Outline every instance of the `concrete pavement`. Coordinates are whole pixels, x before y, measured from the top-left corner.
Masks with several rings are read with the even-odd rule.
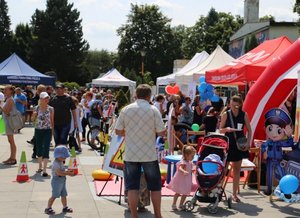
[[[123,199],[121,205],[117,205],[118,197],[96,197],[95,190],[91,174],[93,170],[99,168],[102,164],[103,158],[96,155],[87,145],[83,145],[83,152],[77,158],[79,165],[79,171],[81,175],[67,178],[68,198],[68,205],[74,209],[74,213],[65,214],[61,213],[62,208],[60,200],[56,200],[52,208],[56,211],[56,215],[50,216],[44,214],[44,210],[47,204],[47,201],[51,194],[50,178],[45,178],[34,173],[38,167],[36,161],[31,159],[32,146],[25,142],[33,136],[33,128],[27,127],[21,130],[21,134],[16,134],[15,138],[17,146],[17,158],[18,164],[22,150],[26,151],[27,162],[31,181],[24,183],[13,182],[16,178],[18,166],[6,166],[0,163],[0,218],[29,218],[52,217],[66,217],[91,218],[103,217],[107,218],[130,217],[129,213]],[[213,215],[208,213],[206,203],[199,203],[192,212],[173,212],[171,209],[172,197],[163,197],[162,202],[162,213],[164,218],[183,217],[191,218],[194,217],[231,217],[237,218],[242,217],[265,217],[280,218],[284,217],[293,218],[300,217],[300,210],[299,204],[288,204],[283,202],[277,201],[270,203],[269,198],[261,194],[258,194],[256,190],[244,189],[241,188],[241,197],[242,203],[233,203],[233,209],[228,209],[226,204],[220,203],[218,213]],[[1,162],[9,157],[9,145],[5,135],[0,135],[0,158]],[[148,212],[140,213],[141,218],[154,217],[151,205]],[[229,184],[226,191],[227,194],[231,195],[231,185]],[[53,160],[53,149],[51,149],[50,159]]]

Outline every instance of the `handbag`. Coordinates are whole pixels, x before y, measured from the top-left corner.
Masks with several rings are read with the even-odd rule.
[[[12,107],[12,109],[8,116],[6,117],[9,127],[13,130],[17,130],[22,129],[24,124],[23,123],[23,119],[21,114],[17,109],[15,105],[15,103]]]
[[[239,138],[237,138],[236,132],[233,132],[236,142],[237,148],[242,151],[246,151],[245,149],[247,145],[247,138],[244,136],[243,136]],[[230,109],[229,111],[229,116],[232,128],[236,128],[235,127],[232,116],[231,112],[232,113]]]
[[[68,141],[69,147],[71,150],[73,146],[77,152],[78,148],[79,150],[79,145],[78,145],[76,137],[76,133],[77,129],[73,129],[75,130],[73,131],[69,134],[69,139]]]

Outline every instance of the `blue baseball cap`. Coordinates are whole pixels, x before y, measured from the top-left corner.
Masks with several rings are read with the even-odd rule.
[[[58,145],[60,146],[55,147],[54,152],[54,158],[66,158],[70,157],[70,153],[68,149],[65,145]]]
[[[265,115],[265,124],[267,123],[274,124],[283,125],[285,126],[291,124],[292,121],[291,120],[290,116],[283,110],[279,108],[271,108]]]

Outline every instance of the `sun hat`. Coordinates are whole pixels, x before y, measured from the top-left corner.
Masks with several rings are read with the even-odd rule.
[[[39,97],[41,98],[39,99],[46,99],[44,98],[50,97],[47,92],[41,92]]]
[[[65,145],[58,145],[60,146],[55,147],[54,152],[54,158],[66,158],[70,157],[70,153],[68,149]]]

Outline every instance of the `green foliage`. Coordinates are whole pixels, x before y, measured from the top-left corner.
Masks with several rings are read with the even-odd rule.
[[[24,61],[29,62],[30,62],[30,57],[31,47],[33,39],[33,36],[30,28],[28,24],[27,23],[25,24],[18,24],[16,27],[13,37],[12,50],[21,57]]]
[[[251,50],[258,46],[258,44],[255,34],[252,34],[246,38],[245,46],[244,48],[244,52],[246,53]]]
[[[80,89],[80,85],[78,83],[74,82],[65,82],[63,83],[66,88],[68,88],[68,90],[79,90]]]
[[[0,60],[1,62],[6,59],[10,55],[11,51],[12,33],[10,29],[10,23],[11,25],[10,18],[8,15],[8,9],[7,4],[5,0],[0,0]]]
[[[298,27],[300,27],[300,0],[296,0],[293,10],[293,11],[299,15],[298,24],[297,22]],[[299,33],[300,33],[300,29],[299,28]]]
[[[234,17],[229,13],[220,12],[216,12],[214,8],[211,9],[206,17],[202,16],[199,18],[195,25],[187,29],[187,35],[183,42],[183,47],[184,57],[191,58],[196,52],[200,52],[204,50],[210,53],[216,48],[216,45],[220,45],[227,52],[230,38],[241,26],[243,22],[239,16]]]
[[[151,78],[155,80],[158,76],[162,76],[172,72],[173,64],[174,59],[180,58],[180,45],[177,44],[170,25],[170,19],[163,15],[157,5],[137,5],[131,4],[131,9],[126,24],[123,25],[116,31],[121,38],[118,48],[120,70],[121,72],[128,68],[129,69],[133,69],[137,76],[141,70],[141,64],[144,60],[145,71],[152,72]],[[141,50],[145,50],[146,54],[144,59],[141,58]]]
[[[82,64],[85,58],[86,53],[89,47],[87,42],[83,39],[83,35],[81,23],[80,14],[78,10],[73,8],[73,3],[69,5],[68,0],[47,0],[46,10],[44,11],[37,9],[32,17],[31,26],[32,24],[32,29],[35,39],[33,42],[31,58],[32,58],[32,62],[35,68],[42,72],[51,71],[56,71],[59,81],[76,81],[81,84],[85,83],[88,77],[84,76]]]
[[[127,105],[128,103],[129,105],[129,101],[126,95],[122,89],[121,89],[117,92],[116,96],[115,96],[118,102],[119,108],[121,108]]]
[[[98,77],[101,73],[105,73],[114,67],[114,63],[116,59],[116,54],[111,52],[109,52],[106,50],[101,50],[99,51],[96,50],[92,51],[88,51],[86,57],[84,64],[85,70],[85,75],[89,77],[89,81]]]
[[[259,19],[260,22],[268,21],[273,22],[275,22],[275,17],[271,15],[266,15],[260,18]]]

